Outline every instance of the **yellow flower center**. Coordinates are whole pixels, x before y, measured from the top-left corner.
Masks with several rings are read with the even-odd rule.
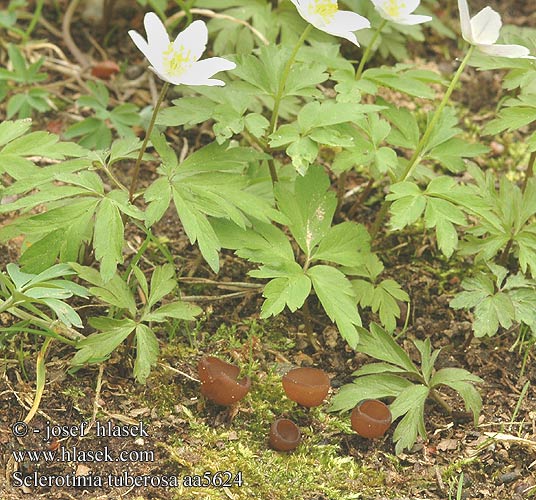
[[[337,0],[312,0],[308,7],[309,14],[313,15],[317,15],[321,16],[323,20],[327,23],[331,22],[334,16],[338,10]]]
[[[400,10],[406,8],[406,4],[397,0],[388,0],[384,5],[384,9],[386,13],[390,16],[394,18],[396,18],[400,16]]]
[[[170,43],[167,49],[163,54],[163,67],[166,72],[167,73],[174,76],[179,76],[184,73],[193,61],[193,58],[190,50],[185,50],[184,46],[181,46],[178,51],[174,47],[172,43]]]

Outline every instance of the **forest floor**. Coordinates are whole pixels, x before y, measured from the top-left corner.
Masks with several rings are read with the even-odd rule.
[[[314,300],[310,303],[318,349],[312,348],[305,333],[302,315],[289,313],[270,320],[258,319],[262,298],[255,288],[237,295],[231,282],[245,281],[249,266],[229,252],[223,252],[221,271],[216,277],[190,246],[175,213],[170,210],[153,231],[180,261],[181,293],[197,296],[205,314],[195,323],[160,332],[162,357],[143,387],[132,380],[132,357],[128,346],[116,350],[108,362],[69,373],[70,347],[53,344],[47,356],[47,380],[39,411],[30,425],[41,432],[15,439],[10,426],[23,419],[31,405],[35,388],[35,362],[41,341],[23,335],[0,347],[0,444],[0,500],[29,498],[93,500],[208,499],[310,500],[455,499],[459,483],[463,479],[463,499],[519,500],[536,496],[536,353],[516,344],[516,332],[504,331],[491,339],[472,339],[470,315],[447,307],[469,267],[467,262],[446,261],[424,234],[409,231],[383,238],[380,254],[388,275],[394,275],[411,297],[408,325],[401,342],[415,361],[419,359],[409,339],[430,339],[434,348],[442,348],[437,367],[454,366],[466,369],[485,380],[479,387],[484,402],[478,427],[464,416],[463,402],[445,390],[444,397],[456,411],[451,416],[432,403],[426,407],[425,420],[428,438],[417,442],[411,451],[395,456],[391,430],[379,440],[364,440],[351,430],[348,414],[329,413],[329,397],[323,406],[305,410],[286,398],[280,378],[292,365],[321,367],[331,376],[331,393],[352,380],[351,373],[368,361],[366,356],[352,352]],[[95,477],[176,475],[183,479],[208,472],[229,471],[236,484],[229,488],[201,487],[186,484],[172,490],[149,487],[44,487],[33,489],[8,487],[1,477],[15,468],[29,475],[36,471],[64,475],[75,468],[77,475],[90,473]],[[200,395],[196,364],[204,353],[238,363],[253,380],[248,396],[232,409],[216,406]],[[495,107],[500,91],[500,74],[468,71],[454,100],[464,107],[460,112],[474,121]],[[140,461],[32,462],[28,460],[15,464],[10,459],[12,450],[72,450],[74,445],[80,450],[107,450],[115,457],[130,449]],[[95,424],[85,437],[62,440],[59,446],[43,439],[47,426],[109,422],[138,429],[142,421],[147,435],[122,437],[98,437]],[[270,450],[267,437],[271,422],[278,417],[292,418],[302,429],[303,441],[297,450],[287,454]],[[491,5],[502,13],[504,23],[536,27],[533,3],[511,1]],[[20,240],[0,247],[0,265],[18,261]],[[380,205],[374,194],[359,213],[359,222],[369,225]],[[35,38],[46,38],[69,54],[59,38],[38,26]],[[161,263],[163,258],[151,246],[143,258],[149,267]],[[75,16],[73,30],[83,37],[91,25]],[[117,31],[124,32],[141,19],[139,11],[134,19],[120,19]],[[437,66],[453,64],[457,49],[453,45],[449,59],[437,52]],[[204,129],[188,131],[189,147],[203,140]],[[143,237],[130,226],[128,238],[135,252]],[[142,89],[133,97],[140,104],[150,103],[150,91]],[[127,53],[136,61],[135,49],[124,42],[118,61]],[[355,199],[348,197],[339,216],[344,220]],[[356,175],[348,177],[348,190],[364,181]],[[53,12],[45,9],[44,16],[55,26]],[[0,324],[10,325],[10,315],[1,315]],[[52,112],[42,124],[58,120]],[[364,324],[375,319],[372,315],[363,316]],[[472,10],[484,6],[475,1]]]

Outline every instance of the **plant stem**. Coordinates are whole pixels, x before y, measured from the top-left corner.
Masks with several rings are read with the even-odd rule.
[[[42,347],[37,357],[36,370],[36,390],[32,406],[24,419],[24,423],[29,423],[37,412],[41,401],[45,386],[46,372],[45,359],[47,350],[53,339],[49,337],[45,339]]]
[[[304,31],[297,42],[288,60],[287,61],[280,78],[276,95],[274,97],[274,104],[269,127],[269,134],[273,134],[277,127],[277,123],[279,114],[279,110],[285,87],[292,65],[301,46],[312,28],[312,24],[308,24]],[[273,185],[278,181],[278,176],[273,157],[268,162],[269,170]]]
[[[452,408],[435,389],[431,389],[430,391],[430,395],[434,401],[438,403],[450,416],[453,412]]]
[[[129,200],[131,204],[134,197],[134,193],[137,183],[140,170],[141,162],[144,153],[153,130],[157,115],[164,98],[170,85],[169,82],[165,82],[163,86],[154,109],[146,134],[137,158],[131,183],[129,190]]]
[[[381,23],[376,30],[361,59],[360,63],[356,72],[355,79],[358,80],[361,78],[366,62],[367,62],[374,45],[380,34],[383,29],[387,23],[387,20],[383,19]]]
[[[41,12],[44,5],[44,0],[37,0],[35,10],[29,25],[24,34],[24,40],[27,41],[30,37],[37,24],[41,15]]]
[[[441,102],[427,126],[424,133],[419,142],[402,175],[395,182],[402,182],[408,179],[412,174],[414,169],[422,159],[421,155],[428,142],[435,127],[440,118],[442,113],[450,98],[472,54],[475,47],[471,45],[454,76]],[[374,239],[389,209],[391,202],[385,200],[375,220],[371,229],[371,238]]]
[[[284,68],[278,85],[278,89],[274,99],[274,105],[269,128],[270,133],[274,133],[277,127],[278,118],[280,105],[288,77],[293,63],[299,50],[312,28],[312,24],[308,24],[306,28],[297,42]]]

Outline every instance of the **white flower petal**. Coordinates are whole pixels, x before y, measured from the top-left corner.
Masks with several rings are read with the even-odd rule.
[[[197,20],[192,23],[182,32],[178,34],[173,44],[175,50],[179,51],[183,47],[186,51],[190,51],[192,61],[197,62],[205,50],[208,39],[208,30],[206,25],[202,20]]]
[[[158,69],[153,66],[149,66],[149,69],[155,73],[159,78],[172,84],[177,85],[181,83],[179,79],[175,78],[170,75],[166,74],[165,73],[162,69]]]
[[[536,59],[536,57],[530,55],[529,49],[523,46],[517,45],[509,45],[494,44],[490,45],[477,45],[478,49],[484,53],[492,56],[514,58],[523,58]]]
[[[137,31],[133,30],[129,30],[128,33],[132,40],[136,46],[144,55],[149,60],[151,53],[149,46],[147,42]]]
[[[237,67],[235,63],[220,57],[213,57],[196,62],[189,67],[180,77],[180,82],[187,85],[226,85],[222,80],[210,79],[213,75],[221,71],[231,70]]]
[[[488,6],[483,9],[470,20],[473,39],[476,44],[488,45],[493,44],[497,41],[502,24],[501,18],[499,14]]]
[[[458,5],[460,16],[460,20],[462,35],[464,39],[468,42],[472,44],[474,43],[472,32],[471,23],[468,5],[466,0],[458,0]]]
[[[419,5],[421,0],[372,0],[376,9],[384,19],[401,24],[418,24],[425,21],[424,20],[418,21],[414,19],[410,22],[406,22],[410,19],[410,15]]]
[[[370,28],[370,22],[364,17],[356,13],[349,11],[337,11],[334,16],[331,22],[327,23],[321,30],[333,35],[342,37],[350,41],[356,45],[359,46],[357,39],[353,32],[365,28]]]
[[[432,16],[418,15],[413,15],[411,14],[404,17],[398,18],[395,22],[399,24],[408,25],[414,25],[423,23],[428,22],[432,20]]]
[[[166,28],[158,16],[153,12],[148,12],[144,18],[144,24],[147,36],[147,41],[151,50],[159,50],[163,51],[166,50],[169,44],[169,37]]]
[[[420,0],[406,0],[404,1],[405,5],[405,9],[407,13],[410,13],[414,11],[420,4]]]

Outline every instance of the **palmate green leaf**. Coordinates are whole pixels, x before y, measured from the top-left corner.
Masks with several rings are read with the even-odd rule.
[[[358,302],[361,307],[370,307],[374,313],[379,312],[380,321],[387,331],[392,332],[396,327],[396,319],[400,317],[400,308],[397,301],[409,302],[409,297],[406,292],[401,289],[400,285],[393,280],[387,279],[376,285],[363,280],[352,280],[352,285],[357,298]]]
[[[151,367],[157,363],[159,352],[159,348],[158,341],[154,333],[149,327],[144,324],[138,324],[136,327],[136,358],[133,372],[134,376],[139,383],[145,384],[146,380],[150,373]]]
[[[202,255],[213,271],[217,273],[219,270],[219,251],[221,247],[218,239],[206,216],[183,198],[179,192],[174,188],[172,193],[174,204],[185,231],[192,245],[198,243]]]
[[[170,264],[164,264],[166,265],[156,267],[151,277],[150,290],[147,302],[147,307],[151,308],[164,297],[170,293],[177,286],[177,282],[175,278],[175,272],[174,267]]]
[[[156,121],[157,125],[171,126],[190,125],[196,125],[211,119],[214,108],[214,103],[204,97],[183,97],[172,101],[174,106],[159,111]]]
[[[489,135],[495,135],[505,130],[512,131],[517,130],[524,126],[536,121],[536,97],[532,94],[526,94],[516,98],[508,99],[504,102],[503,107],[498,113],[498,117],[486,124],[482,133]]]
[[[316,160],[319,150],[319,145],[308,137],[300,137],[297,141],[292,143],[286,150],[286,152],[292,160],[292,163],[298,173],[303,176],[307,173],[309,166]]]
[[[100,202],[96,212],[96,216],[93,241],[93,245],[95,250],[95,256],[101,265],[101,274],[104,282],[109,281],[115,274],[118,264],[123,262],[122,250],[124,239],[124,227],[120,212],[116,205],[110,198],[106,197]]]
[[[195,317],[202,313],[202,309],[195,305],[180,301],[175,301],[170,303],[162,305],[162,306],[151,312],[143,315],[143,321],[149,321],[162,322],[166,321],[170,318],[191,321],[195,320]]]
[[[386,117],[394,126],[387,137],[387,142],[394,146],[410,149],[416,149],[420,135],[419,127],[414,115],[408,110],[404,108],[396,108],[392,106],[381,111],[382,116]]]
[[[479,416],[482,405],[482,399],[478,391],[471,382],[463,381],[450,381],[445,383],[457,392],[458,392],[464,401],[466,410],[473,412],[474,422],[474,426],[478,425]]]
[[[376,324],[372,323],[370,327],[370,332],[360,328],[360,341],[357,350],[377,359],[399,366],[409,373],[419,375],[420,372],[403,349],[397,344],[393,337]]]
[[[449,170],[454,173],[459,173],[465,169],[465,163],[463,158],[470,158],[482,155],[489,151],[489,148],[480,144],[472,144],[458,137],[453,137],[432,149],[428,154],[427,157],[438,161]]]
[[[73,327],[82,328],[83,326],[81,318],[71,306],[61,300],[51,297],[41,299],[41,301],[54,311],[58,319],[68,327]]]
[[[266,299],[263,304],[261,310],[261,318],[266,318],[281,313],[286,305],[292,313],[302,307],[311,290],[311,281],[309,277],[305,275],[299,265],[295,264],[291,267],[293,274],[289,273],[284,276],[275,278],[266,284],[263,291],[263,295]]]
[[[393,67],[386,67],[367,69],[362,75],[362,79],[370,81],[378,85],[389,87],[412,96],[423,98],[432,99],[436,96],[434,92],[428,85],[422,81],[427,74],[434,75],[437,79],[437,76],[430,72],[405,71],[408,67],[400,64]]]
[[[408,181],[404,181],[390,186],[391,193],[385,199],[394,201],[390,208],[391,216],[390,224],[393,230],[399,230],[408,225],[415,223],[422,215],[426,207],[426,198],[424,194],[416,184]]]
[[[405,389],[414,385],[406,379],[397,375],[390,373],[377,373],[358,377],[353,383],[344,385],[332,399],[332,404],[329,411],[347,411],[352,409],[361,401],[368,399],[378,399],[386,397],[396,397]]]
[[[425,381],[430,387],[431,385],[430,380],[434,366],[441,349],[437,349],[432,352],[430,339],[428,338],[424,341],[417,339],[413,340],[414,345],[415,345],[419,352],[421,357],[421,370]]]
[[[172,196],[172,188],[167,178],[163,177],[160,177],[149,186],[145,191],[143,195],[148,205],[148,206],[145,212],[145,222],[148,228],[150,227],[162,218],[170,205]]]
[[[518,247],[518,251],[517,252],[520,266],[522,271],[525,272],[529,269],[533,278],[536,278],[536,224],[534,223],[528,226],[527,226],[514,237],[515,241]]]
[[[96,270],[86,266],[82,266],[76,263],[70,263],[70,265],[76,272],[80,278],[95,286],[88,289],[89,291],[103,302],[117,307],[121,309],[126,309],[134,317],[136,313],[136,306],[134,298],[127,284],[123,281],[119,275],[115,274],[109,281],[105,282],[100,273]]]
[[[389,363],[381,362],[376,363],[368,363],[352,373],[352,376],[361,377],[367,375],[376,374],[380,374],[393,373],[391,374],[400,373],[406,373],[406,370],[398,366],[393,365]]]
[[[326,313],[331,320],[336,323],[341,334],[352,348],[355,348],[359,340],[359,335],[357,327],[361,326],[361,320],[357,308],[356,299],[350,282],[342,272],[332,267],[322,265],[318,265],[311,268],[307,271],[307,275],[311,280],[315,291]]]
[[[509,292],[509,295],[513,303],[516,315],[516,320],[525,324],[531,328],[532,332],[536,334],[536,285],[532,285],[531,287],[515,289]]]
[[[496,295],[486,298],[476,305],[474,312],[475,314],[475,320],[473,323],[473,329],[476,337],[491,336],[497,332],[499,325],[506,329],[512,326],[515,315],[515,310],[512,301],[508,295],[501,293],[497,293]]]
[[[472,374],[464,369],[453,367],[447,367],[439,370],[433,375],[430,381],[430,387],[435,387],[442,384],[445,385],[450,385],[451,383],[462,382],[481,383],[484,381],[479,377]]]
[[[364,256],[370,252],[370,235],[363,225],[350,222],[345,222],[331,227],[318,245],[312,256],[312,260],[323,260],[350,267],[362,265],[364,260]]]
[[[0,146],[2,146],[21,136],[27,132],[31,126],[31,119],[25,119],[21,120],[13,121],[7,120],[0,123]]]
[[[253,220],[253,229],[243,229],[228,221],[221,219],[212,219],[211,224],[215,231],[219,240],[224,248],[229,248],[235,250],[238,256],[252,262],[260,263],[275,267],[283,266],[295,262],[294,253],[287,236],[278,228],[274,225]]]
[[[462,131],[458,126],[458,118],[456,110],[451,107],[446,107],[443,111],[437,123],[429,137],[424,147],[423,152],[428,152],[450,140],[462,132]],[[429,120],[432,120],[432,114],[429,114]]]
[[[293,236],[306,256],[310,257],[314,248],[325,236],[329,230],[337,203],[335,193],[328,191],[330,183],[329,178],[320,166],[316,166],[310,169],[305,176],[296,178],[293,191],[281,183],[276,184],[275,195],[279,208],[289,221],[288,226]]]
[[[416,441],[418,435],[425,439],[426,431],[424,421],[424,405],[430,389],[423,385],[412,385],[401,391],[395,401],[389,406],[394,420],[400,416],[405,415],[398,424],[393,434],[393,440],[396,442],[395,449],[396,454],[400,454],[404,449],[410,449]]]
[[[33,273],[39,272],[53,265],[56,261],[65,238],[65,233],[61,230],[57,230],[49,233],[25,250],[19,261],[25,271]]]
[[[99,363],[107,359],[110,355],[135,329],[137,325],[132,319],[124,319],[120,320],[109,318],[96,318],[91,321],[92,326],[101,330],[101,333],[94,333],[85,338],[77,343],[76,347],[79,349],[71,361],[72,366],[79,366],[88,363]]]

